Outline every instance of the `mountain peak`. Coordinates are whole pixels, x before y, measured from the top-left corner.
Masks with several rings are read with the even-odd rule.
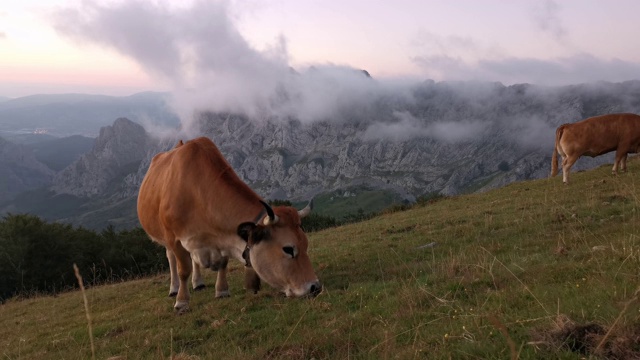
[[[119,118],[114,121],[113,125],[102,127],[99,135],[95,142],[93,149],[55,176],[53,190],[59,193],[68,193],[78,196],[93,196],[100,193],[119,176],[136,168],[146,153],[150,138],[142,126],[126,118]]]
[[[115,120],[112,126],[114,128],[126,128],[130,127],[137,128],[143,128],[140,125],[132,121],[125,117],[120,117]]]

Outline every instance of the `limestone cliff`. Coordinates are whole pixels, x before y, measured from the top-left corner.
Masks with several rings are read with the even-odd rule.
[[[91,151],[57,174],[54,179],[51,189],[58,193],[70,194],[81,197],[90,197],[120,190],[122,184],[115,180],[121,181],[126,175],[137,170],[140,164],[140,160],[146,155],[150,146],[150,139],[143,127],[125,118],[118,118],[112,126],[102,127]]]

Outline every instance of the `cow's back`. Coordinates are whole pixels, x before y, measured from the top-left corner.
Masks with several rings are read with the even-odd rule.
[[[208,205],[203,200],[213,189],[215,183],[219,187],[218,191],[224,194],[224,186],[217,180],[231,176],[235,181],[237,177],[215,145],[208,138],[198,138],[164,153],[160,153],[153,158],[148,171],[141,185],[138,200],[138,214],[141,225],[153,239],[162,243],[168,238],[173,238],[208,227],[215,226],[215,222],[211,218],[212,214],[207,210]]]
[[[563,125],[561,142],[565,152],[570,153],[574,152],[590,156],[596,156],[616,150],[621,143],[636,143],[640,141],[640,116],[635,114],[627,113],[621,113],[619,114],[610,114],[593,117],[571,124],[567,124]]]

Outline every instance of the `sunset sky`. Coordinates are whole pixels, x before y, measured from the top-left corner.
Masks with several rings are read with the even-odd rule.
[[[207,81],[214,81],[235,71],[272,71],[265,64],[277,63],[298,69],[327,64],[365,69],[376,79],[412,79],[501,81],[505,84],[528,82],[546,85],[559,85],[603,80],[616,82],[640,78],[639,0],[565,0],[561,1],[447,0],[369,0],[312,0],[178,1],[140,1],[0,0],[0,96],[15,97],[39,93],[84,93],[123,95],[149,90],[171,90],[178,84],[192,83],[205,70]]]

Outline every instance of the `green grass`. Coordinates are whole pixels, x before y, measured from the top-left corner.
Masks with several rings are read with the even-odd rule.
[[[319,195],[314,198],[315,208],[319,214],[333,217],[340,220],[350,216],[354,216],[379,212],[388,207],[402,202],[402,199],[396,194],[390,191],[371,189],[365,186],[355,186],[350,188]],[[299,206],[305,206],[307,203],[300,203]]]
[[[491,192],[453,197],[407,211],[391,213],[368,221],[310,234],[310,256],[326,291],[313,300],[286,299],[267,286],[258,296],[243,293],[241,265],[234,261],[230,274],[231,299],[213,299],[213,273],[207,272],[208,289],[192,294],[191,311],[181,315],[174,314],[168,292],[168,273],[145,279],[87,289],[97,357],[203,359],[218,357],[229,359],[385,359],[389,358],[412,359],[582,359],[590,356],[568,349],[557,335],[568,329],[568,324],[597,324],[610,333],[605,341],[607,352],[626,343],[627,351],[639,351],[638,340],[625,342],[640,333],[640,307],[634,293],[640,284],[640,163],[632,160],[629,173],[613,177],[608,166],[572,175],[572,184],[563,187],[561,177],[517,183]],[[0,306],[0,357],[8,359],[86,359],[92,356],[81,292],[68,292],[55,297],[45,296],[23,300],[13,299]],[[89,269],[79,269],[88,277]],[[435,246],[418,248],[434,242]]]

